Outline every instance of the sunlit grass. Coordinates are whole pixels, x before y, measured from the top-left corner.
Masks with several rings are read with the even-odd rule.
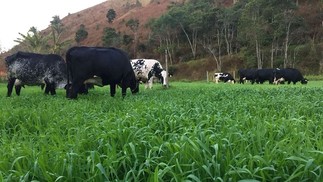
[[[0,84],[0,132],[1,136],[0,181],[36,180],[41,181],[186,181],[237,181],[247,179],[258,181],[323,181],[323,136],[322,132],[323,122],[323,81],[315,81],[305,85],[243,85],[219,84],[199,82],[173,82],[167,90],[156,84],[152,90],[146,90],[142,87],[138,95],[131,95],[129,89],[126,97],[122,100],[120,88],[115,98],[111,98],[108,87],[96,88],[87,95],[80,95],[77,100],[66,100],[64,90],[59,90],[56,96],[44,95],[39,87],[25,87],[19,96],[6,97],[6,84]]]

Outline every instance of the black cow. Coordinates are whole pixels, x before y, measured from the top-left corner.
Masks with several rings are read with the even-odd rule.
[[[230,73],[225,72],[223,73],[215,73],[213,77],[213,78],[216,84],[217,83],[220,81],[224,82],[225,83],[229,82],[230,83],[235,83],[235,81],[233,77]]]
[[[274,73],[275,69],[258,69],[256,72],[256,82],[262,84],[266,81],[269,81],[270,84],[273,84],[274,82]]]
[[[250,80],[253,85],[256,81],[257,77],[257,69],[240,69],[239,68],[238,73],[240,77],[239,81],[240,85],[242,83],[243,85],[246,80]]]
[[[309,81],[305,78],[303,76],[300,72],[299,70],[292,68],[287,68],[285,69],[276,69],[274,73],[275,79],[275,80],[278,84],[281,81],[287,81],[287,82],[289,85],[292,81],[294,85],[295,84],[299,81],[302,83],[300,84],[307,84],[308,82]]]
[[[71,76],[71,86],[68,87],[66,93],[66,97],[73,99],[77,98],[77,94],[82,86],[86,80],[93,78],[95,76],[100,77],[102,81],[101,85],[110,85],[110,94],[112,97],[115,95],[116,85],[120,85],[122,89],[122,96],[124,97],[126,94],[126,90],[129,86],[133,94],[139,91],[138,83],[137,81],[128,56],[125,52],[119,49],[115,48],[93,47],[72,47],[67,51],[66,55],[66,59],[68,74],[68,84]]]
[[[7,70],[8,85],[7,86],[8,90],[7,95],[9,98],[12,94],[13,86],[15,86],[17,96],[20,95],[21,88],[25,85],[46,85],[45,90],[45,94],[49,94],[54,95],[56,94],[56,87],[63,87],[66,82],[66,65],[64,60],[61,56],[53,54],[40,54],[24,52],[18,52],[9,56],[5,59]]]

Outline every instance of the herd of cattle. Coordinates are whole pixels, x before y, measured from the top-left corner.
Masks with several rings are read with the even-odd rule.
[[[266,81],[267,81],[271,84],[284,84],[286,81],[289,85],[290,83],[297,84],[295,83],[300,82],[303,84],[307,84],[308,80],[307,79],[303,77],[299,70],[293,68],[289,68],[283,69],[276,68],[274,69],[241,69],[238,71],[239,77],[239,83],[243,84],[247,81],[250,81],[252,85],[253,84],[255,83],[262,84]],[[214,80],[217,84],[220,81],[227,83],[234,83],[236,82],[232,75],[229,73],[215,73],[214,76]]]
[[[110,85],[110,95],[114,97],[117,85],[121,87],[122,94],[123,98],[126,94],[127,88],[130,88],[132,93],[137,93],[139,90],[139,82],[147,83],[150,89],[152,86],[152,82],[154,77],[158,78],[165,86],[166,72],[157,60],[149,59],[136,59],[130,60],[126,52],[117,48],[89,47],[81,46],[83,47],[73,47],[68,50],[66,54],[66,62],[61,56],[53,54],[44,55],[40,54],[24,52],[18,52],[5,58],[7,70],[8,87],[7,96],[10,97],[15,86],[16,95],[20,95],[20,89],[26,85],[41,85],[45,90],[45,94],[56,95],[56,88],[66,88],[66,98],[76,99],[79,93],[87,93],[90,86],[97,85],[99,86]]]
[[[27,85],[41,85],[45,90],[45,94],[56,95],[56,88],[66,88],[66,98],[76,99],[78,94],[87,93],[89,88],[94,85],[101,86],[110,85],[110,94],[113,98],[115,94],[117,85],[121,87],[122,96],[125,97],[127,88],[130,88],[131,92],[135,93],[139,92],[139,83],[146,83],[145,88],[151,88],[153,83],[153,78],[158,78],[163,85],[166,85],[166,77],[169,76],[158,61],[153,59],[134,59],[130,60],[128,54],[122,50],[116,48],[94,47],[88,47],[83,46],[79,47],[72,47],[66,53],[66,62],[61,56],[53,54],[46,55],[26,52],[18,52],[9,56],[5,59],[7,70],[8,87],[7,96],[10,97],[15,86],[16,95],[20,95],[21,88]],[[240,79],[239,83],[244,83],[247,79],[252,83],[262,83],[267,80],[271,83],[282,83],[285,81],[295,83],[299,81],[305,85],[307,81],[298,70],[294,69],[243,69],[239,70]],[[214,77],[216,84],[220,81],[235,83],[235,81],[231,74],[227,73],[215,73]]]

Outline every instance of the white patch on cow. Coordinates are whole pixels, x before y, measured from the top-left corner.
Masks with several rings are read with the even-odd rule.
[[[22,63],[18,61],[14,62],[13,64],[9,65],[8,72],[9,75],[7,76],[13,77],[17,77],[18,74],[19,76],[19,71],[24,71],[24,67]]]
[[[285,81],[285,79],[283,77],[278,79],[277,80],[275,76],[273,83],[277,85],[277,84],[281,84],[280,83]]]
[[[102,78],[97,76],[93,76],[95,77],[88,79],[84,81],[84,84],[93,84],[98,86],[103,87]]]
[[[21,86],[22,85],[22,81],[18,79],[16,79],[14,85],[17,86]]]

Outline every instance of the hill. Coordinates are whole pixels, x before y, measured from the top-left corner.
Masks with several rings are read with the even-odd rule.
[[[67,15],[66,17],[60,17],[65,29],[64,33],[61,38],[62,41],[68,40],[72,40],[72,44],[70,46],[76,45],[76,42],[74,40],[76,31],[79,29],[80,25],[84,25],[88,33],[88,37],[84,41],[80,42],[81,45],[94,46],[102,46],[102,37],[104,28],[108,27],[116,29],[119,32],[123,34],[131,34],[131,30],[124,23],[130,19],[138,19],[140,24],[139,23],[138,36],[140,37],[141,41],[145,41],[148,37],[150,31],[145,26],[146,23],[153,18],[156,18],[160,16],[166,11],[168,6],[172,3],[179,3],[184,0],[106,0],[108,1],[96,5],[75,13]],[[0,55],[0,76],[5,74],[4,58],[18,50],[21,50],[21,46],[18,45],[8,51]],[[108,23],[106,16],[109,9],[114,9],[116,13],[116,17],[112,23]],[[40,31],[45,34],[49,34],[51,30],[49,27],[44,30]]]
[[[88,37],[80,43],[83,45],[102,46],[102,36],[104,28],[109,27],[116,29],[118,32],[131,34],[130,29],[126,27],[125,22],[131,19],[138,19],[140,23],[139,26],[139,34],[141,38],[146,38],[149,32],[145,26],[145,25],[150,19],[159,17],[166,11],[169,4],[177,1],[163,0],[110,0],[97,5],[73,14],[70,14],[62,19],[65,29],[68,30],[62,38],[66,40],[69,39],[74,41],[75,33],[79,28],[82,23],[85,27],[88,32]],[[109,9],[114,9],[116,13],[116,17],[112,23],[108,23],[106,15]],[[49,28],[44,31],[49,32],[51,28]]]
[[[126,22],[131,19],[136,19],[139,21],[138,34],[139,43],[143,43],[147,42],[150,36],[150,29],[145,25],[152,19],[157,18],[166,12],[171,5],[184,3],[188,0],[108,0],[104,2],[75,13],[70,14],[65,17],[60,17],[61,21],[64,26],[64,33],[62,34],[61,41],[71,40],[71,43],[68,47],[76,45],[75,38],[75,34],[82,24],[84,25],[88,35],[85,40],[81,41],[79,45],[92,46],[102,46],[102,37],[104,33],[104,29],[108,27],[113,28],[122,35],[132,35],[130,28],[126,26]],[[19,50],[23,50],[20,44],[6,52],[0,55],[0,77],[5,75],[4,58],[9,55]],[[112,23],[109,23],[106,16],[109,9],[113,9],[116,13],[116,17]],[[230,6],[234,2],[231,0],[225,0],[220,2],[225,6]],[[47,35],[51,32],[51,28],[47,27],[45,30],[41,30],[41,34]],[[159,58],[151,53],[148,55],[137,55],[140,57]]]

